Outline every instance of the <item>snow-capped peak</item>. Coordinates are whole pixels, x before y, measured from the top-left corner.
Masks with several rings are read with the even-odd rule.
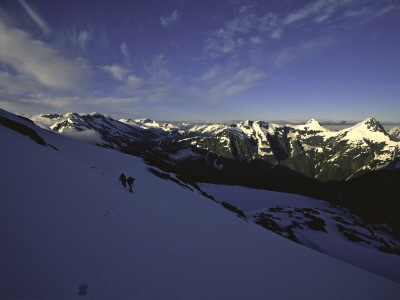
[[[66,114],[65,113],[64,118],[79,118],[79,114],[75,112],[71,112]]]
[[[150,123],[154,123],[154,121],[147,118],[144,118],[140,119],[135,119],[134,121],[137,123],[143,123],[141,124]]]
[[[355,141],[359,140],[363,140],[367,139],[376,142],[385,142],[388,144],[393,144],[389,137],[387,133],[381,124],[374,118],[368,118],[363,121],[349,128],[341,130],[339,133],[339,136],[343,136],[346,139]]]
[[[330,131],[323,126],[317,120],[312,118],[312,119],[309,120],[304,126],[305,129],[317,131]]]
[[[384,128],[380,123],[379,121],[378,121],[374,118],[370,117],[359,123],[360,124],[365,124],[365,125],[369,130],[374,132],[379,131],[385,133],[386,133],[385,129]]]
[[[380,132],[386,135],[388,135],[387,134],[384,128],[380,123],[379,121],[378,121],[374,118],[370,117],[357,124],[352,127],[349,128],[349,130],[357,129],[361,129],[366,130],[372,132]]]
[[[319,124],[319,123],[316,119],[312,118],[305,124],[311,124],[315,123]]]
[[[330,132],[330,130],[321,125],[316,119],[312,118],[304,125],[290,126],[292,127],[299,130],[315,131]]]
[[[253,126],[254,122],[250,120],[245,120],[247,121],[241,122],[241,125],[246,126],[251,126],[249,127]]]

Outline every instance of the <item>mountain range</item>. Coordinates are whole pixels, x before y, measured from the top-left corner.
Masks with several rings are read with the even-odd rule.
[[[0,110],[0,132],[4,143],[0,149],[2,168],[0,175],[1,188],[0,233],[0,263],[1,295],[5,298],[61,299],[106,298],[150,299],[161,298],[253,299],[284,298],[396,299],[399,292],[399,255],[386,253],[399,246],[391,233],[389,225],[371,226],[340,206],[301,196],[240,187],[205,184],[185,181],[184,177],[147,164],[140,158],[69,139],[36,126],[29,120]],[[142,137],[162,149],[162,140],[176,144],[172,136],[182,133],[154,128],[155,130]],[[87,117],[105,131],[110,131],[104,123],[129,137],[129,128],[101,115],[91,115]],[[137,178],[133,194],[127,191],[116,181],[121,172]],[[101,131],[82,126],[82,136],[94,143],[102,142]],[[116,138],[100,145],[114,150],[121,146]],[[183,147],[167,163],[179,162]],[[215,162],[214,171],[223,171],[225,166],[219,169]],[[289,241],[283,237],[295,240],[301,245]],[[152,149],[143,146],[144,153]]]
[[[369,118],[349,128],[339,131],[331,131],[322,126],[318,121],[311,119],[304,125],[284,125],[270,124],[260,121],[245,121],[228,125],[220,124],[208,124],[196,125],[187,123],[173,124],[161,124],[148,119],[130,120],[115,120],[110,117],[96,113],[84,115],[71,113],[63,115],[59,114],[32,115],[31,119],[40,126],[64,134],[87,140],[108,148],[114,148],[124,152],[143,153],[154,148],[161,149],[163,153],[168,153],[171,163],[187,160],[199,160],[212,153],[218,157],[213,163],[217,169],[223,168],[223,160],[248,161],[260,161],[273,167],[282,166],[310,178],[323,182],[335,180],[347,180],[383,167],[397,167],[400,156],[399,148],[400,144],[396,139],[399,131],[393,130],[386,132],[382,125],[374,118]]]
[[[399,205],[395,195],[397,195],[396,182],[400,176],[399,129],[387,131],[375,118],[369,118],[351,127],[338,131],[330,131],[313,118],[303,125],[282,125],[250,120],[228,124],[159,123],[148,119],[126,119],[116,120],[111,117],[96,113],[88,114],[67,113],[69,114],[46,114],[29,116],[37,125],[64,135],[144,158],[146,162],[169,172],[174,172],[189,182],[204,182],[244,186],[300,194],[341,204],[373,221],[388,222],[400,228]]]

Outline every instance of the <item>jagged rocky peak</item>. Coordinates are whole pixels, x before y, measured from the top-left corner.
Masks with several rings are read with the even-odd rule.
[[[241,122],[240,125],[247,127],[252,127],[254,123],[254,122],[250,120],[248,120]]]
[[[259,120],[257,121],[256,121],[253,123],[259,126],[259,127],[267,129],[269,128],[269,124],[263,121]]]
[[[104,115],[100,113],[96,112],[93,112],[89,114],[88,115],[94,118],[98,118],[102,119],[104,118],[111,119],[113,118],[109,115]]]
[[[257,120],[258,121],[245,120],[247,121],[243,121],[237,124],[232,124],[228,127],[237,127],[237,126],[246,128],[247,129],[254,128],[258,126],[258,127],[268,129],[269,127],[268,123],[267,123],[263,121]]]
[[[390,138],[388,134],[382,125],[374,118],[368,118],[352,127],[340,131],[338,137],[344,137],[349,140],[358,141],[368,140],[378,142],[382,142],[389,143],[391,142]]]
[[[70,119],[67,119],[63,121],[55,124],[50,127],[53,131],[56,131],[61,132],[67,129],[74,129],[77,131],[82,131],[82,130],[79,126],[79,124],[75,122]]]
[[[68,113],[64,116],[67,118],[79,118],[80,116],[79,114],[74,112],[69,112],[71,113]]]
[[[386,134],[386,132],[384,128],[380,123],[380,122],[375,119],[376,118],[371,117],[366,119],[360,123],[365,125],[370,131],[377,132],[377,131],[382,132]]]

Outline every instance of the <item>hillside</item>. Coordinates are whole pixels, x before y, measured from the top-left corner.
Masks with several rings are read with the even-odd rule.
[[[162,179],[152,174],[140,159],[65,138],[39,129],[31,123],[1,111],[3,125],[5,119],[21,124],[18,128],[30,128],[46,142],[43,146],[14,128],[15,123],[0,126],[2,142],[0,150],[1,164],[0,254],[2,258],[0,268],[1,298],[58,298],[127,298],[132,299],[173,298],[243,299],[290,298],[395,299],[400,291],[400,285],[298,245],[237,217],[218,204],[201,195],[171,181]],[[133,194],[127,192],[116,181],[121,172],[137,178]]]

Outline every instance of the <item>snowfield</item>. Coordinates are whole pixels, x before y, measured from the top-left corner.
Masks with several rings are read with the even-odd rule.
[[[0,117],[11,119],[35,130],[50,146],[40,145],[27,136],[0,124],[2,143],[0,150],[1,167],[0,178],[0,298],[6,299],[243,299],[398,299],[400,292],[399,284],[299,245],[242,219],[199,193],[167,180],[155,176],[139,158],[76,141],[38,128],[31,123],[0,110]],[[126,192],[117,181],[121,172],[136,179],[133,193]]]
[[[299,243],[312,249],[400,283],[400,255],[390,254],[378,251],[377,247],[382,247],[385,242],[400,247],[400,242],[396,241],[381,228],[364,223],[360,218],[352,214],[345,208],[331,204],[327,202],[293,194],[289,194],[271,191],[254,189],[238,186],[229,186],[210,184],[200,184],[201,189],[218,201],[228,203],[243,211],[249,221],[256,222],[266,217],[282,228],[290,228]],[[321,226],[308,227],[307,223],[318,221],[322,222]],[[382,245],[382,240],[386,240]]]

